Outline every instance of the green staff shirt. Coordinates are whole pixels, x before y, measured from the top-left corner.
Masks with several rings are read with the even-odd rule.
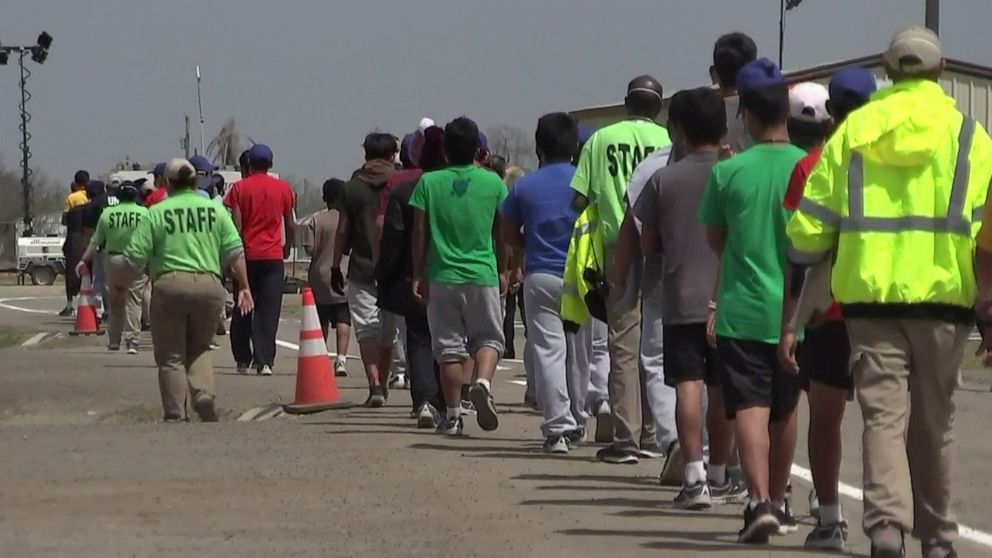
[[[644,119],[629,119],[608,126],[594,133],[583,148],[576,171],[571,182],[571,188],[588,199],[590,204],[596,204],[605,246],[610,246],[616,241],[625,211],[624,196],[635,168],[653,152],[672,145],[667,130],[655,122]]]
[[[493,236],[493,225],[498,209],[508,194],[506,186],[495,173],[473,165],[449,168],[423,174],[410,200],[410,205],[425,212],[429,237],[429,247],[426,264],[429,281],[460,285],[497,286],[499,282]]]
[[[221,275],[223,264],[243,251],[242,241],[229,213],[215,202],[197,195],[192,189],[174,192],[166,199],[150,208],[148,219],[142,219],[130,242],[124,252],[128,259],[137,266],[149,263],[151,276],[154,280],[166,272],[177,271]]]
[[[148,218],[149,212],[145,207],[133,202],[122,202],[116,205],[107,207],[102,213],[95,229],[90,243],[101,250],[108,253],[123,253],[139,224]]]

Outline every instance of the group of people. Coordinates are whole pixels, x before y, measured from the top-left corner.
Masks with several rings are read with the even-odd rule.
[[[876,77],[863,67],[838,70],[827,84],[791,84],[743,33],[724,34],[715,43],[711,73],[718,86],[679,91],[668,101],[665,127],[657,122],[666,105],[661,83],[646,74],[629,82],[625,102],[629,118],[591,133],[561,111],[540,117],[534,134],[539,168],[521,177],[490,153],[476,123],[462,116],[440,128],[428,119],[403,140],[382,132],[364,138],[365,163],[346,180],[330,179],[322,186],[326,209],[307,219],[305,245],[312,258],[309,277],[324,333],[337,329],[336,373],[343,374],[348,338],[353,329],[369,385],[368,407],[385,406],[399,331],[405,330],[406,367],[417,425],[450,436],[461,435],[468,414],[487,432],[499,427],[493,380],[499,360],[512,351],[504,331],[506,299],[518,282],[526,324],[524,362],[547,453],[563,454],[586,440],[590,418],[596,417],[597,459],[613,465],[666,456],[660,480],[682,485],[674,505],[691,510],[745,502],[739,542],[767,543],[771,535],[797,530],[789,481],[797,437],[796,410],[805,389],[810,410],[809,454],[814,483],[809,509],[818,521],[805,542],[809,549],[843,550],[848,534],[838,494],[842,422],[847,402],[856,393],[864,423],[864,526],[876,558],[904,557],[907,532],[920,539],[925,558],[951,558],[957,527],[949,505],[953,396],[966,339],[976,320],[992,313],[992,227],[981,227],[992,170],[992,140],[981,125],[960,112],[936,82],[944,66],[939,39],[927,29],[910,28],[895,34],[882,60],[892,86],[876,91]],[[245,177],[219,199],[192,195],[213,170],[179,158],[155,170],[164,199],[145,209],[132,202],[132,189],[119,188],[120,205],[102,212],[82,260],[104,253],[112,287],[149,275],[153,286],[150,316],[166,420],[184,420],[187,399],[202,419],[216,420],[209,346],[223,315],[222,276],[234,278],[236,307],[230,333],[238,371],[271,374],[286,252],[294,241],[293,195],[287,184],[269,175],[273,152],[258,144],[244,154]]]

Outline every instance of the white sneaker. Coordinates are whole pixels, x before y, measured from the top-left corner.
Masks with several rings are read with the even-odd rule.
[[[390,389],[407,389],[408,387],[405,374],[394,374],[389,380],[388,385]]]
[[[552,436],[547,438],[543,446],[544,453],[562,455],[569,453],[569,447],[566,439],[564,435],[559,435],[557,436]]]
[[[335,376],[340,377],[345,377],[348,375],[345,358],[336,358],[334,364]]]
[[[246,364],[238,363],[236,369],[238,374],[244,375],[248,375],[250,371],[250,365]]]
[[[131,341],[126,342],[127,350],[127,354],[132,355],[138,355],[138,346],[137,342]]]
[[[436,428],[438,423],[436,411],[429,403],[423,403],[420,407],[417,413],[417,425],[418,429],[425,429]]]
[[[259,369],[258,374],[264,376],[270,376],[274,373],[269,365],[266,365]]]

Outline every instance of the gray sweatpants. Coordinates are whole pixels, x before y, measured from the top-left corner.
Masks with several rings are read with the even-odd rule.
[[[566,333],[560,314],[563,281],[559,276],[543,273],[528,274],[524,282],[524,304],[527,310],[529,356],[533,359],[532,366],[536,382],[536,396],[544,416],[541,427],[544,437],[557,436],[578,428],[584,428],[588,417],[585,407],[590,369],[587,350],[577,350],[576,334]]]
[[[673,441],[677,440],[677,430],[675,420],[676,392],[674,388],[666,385],[664,379],[663,334],[662,307],[660,289],[645,292],[641,307],[642,315],[641,326],[640,367],[643,378],[642,383],[645,387],[643,391],[655,420],[657,441],[664,450]]]
[[[501,354],[504,350],[505,339],[502,327],[503,315],[498,286],[484,286],[430,282],[427,312],[432,339],[432,348],[436,361],[441,364],[467,361],[479,348],[488,347]]]
[[[608,379],[611,366],[608,342],[608,328],[606,323],[592,317],[582,328],[579,334],[585,339],[584,343],[588,346],[591,353],[588,360],[590,372],[586,402],[587,409],[591,412],[595,412],[600,403],[609,401],[608,384]]]

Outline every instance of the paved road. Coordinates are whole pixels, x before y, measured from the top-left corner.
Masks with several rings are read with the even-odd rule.
[[[538,416],[523,407],[520,363],[506,363],[495,385],[502,414],[500,431],[486,434],[470,424],[467,438],[450,440],[413,428],[407,392],[395,392],[384,410],[356,408],[303,418],[282,417],[262,422],[234,422],[246,408],[292,399],[295,353],[281,348],[274,378],[236,376],[227,345],[217,352],[219,404],[226,412],[222,424],[163,425],[154,422],[159,414],[157,386],[150,351],[136,357],[106,353],[99,338],[55,339],[31,348],[0,349],[0,439],[4,466],[0,468],[0,548],[3,556],[269,556],[276,554],[351,556],[375,555],[562,556],[806,556],[799,548],[805,532],[774,540],[771,547],[750,550],[733,544],[740,509],[724,506],[702,514],[672,510],[673,491],[656,485],[659,462],[642,461],[638,466],[611,466],[594,462],[595,446],[588,445],[564,457],[546,457],[539,450]],[[954,484],[960,520],[981,531],[992,532],[992,489],[988,473],[992,442],[986,433],[992,413],[992,395],[977,383],[958,394],[958,473]],[[51,314],[61,306],[56,289],[0,288],[0,326],[33,331],[68,331],[70,323]],[[856,406],[848,407],[842,477],[848,485],[860,486],[860,435]],[[869,545],[859,530],[861,502],[845,497],[845,511],[852,524],[852,552],[865,554]],[[360,364],[353,360],[342,386],[345,397],[359,403],[365,397]],[[959,549],[962,556],[990,556],[992,545],[967,541]],[[280,338],[292,344],[297,340],[297,324],[289,319],[281,324]],[[796,478],[796,500],[802,512],[809,484]],[[796,466],[806,468],[805,445],[801,440]],[[972,539],[989,538],[980,532],[969,533]]]

